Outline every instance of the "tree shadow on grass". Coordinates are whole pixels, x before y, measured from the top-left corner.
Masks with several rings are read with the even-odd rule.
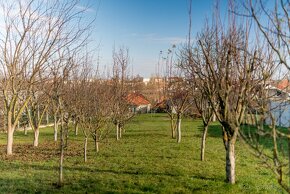
[[[225,181],[224,177],[212,178],[214,177],[207,177],[203,175],[199,175],[201,174],[197,175],[193,175],[192,177],[193,179],[197,179],[209,181],[216,181],[225,182]]]
[[[184,176],[183,174],[174,173],[170,172],[155,172],[149,171],[151,172],[145,172],[140,169],[137,168],[133,170],[122,170],[120,166],[120,170],[108,169],[102,169],[91,167],[91,168],[85,165],[87,164],[84,164],[80,166],[64,166],[64,171],[68,171],[73,172],[81,171],[91,173],[107,173],[119,175],[125,174],[126,175],[134,175],[163,176],[175,177]],[[21,168],[26,168],[33,169],[39,171],[56,171],[58,170],[58,166],[52,166],[40,164],[28,164],[10,163],[8,169],[6,167],[5,171],[6,170]]]
[[[207,137],[221,138],[222,136],[222,129],[220,125],[218,124],[213,124],[209,126],[208,129]],[[198,134],[193,135],[196,137],[201,137],[202,135],[203,130],[203,126],[201,125],[199,125],[197,129],[198,129],[200,133]]]
[[[153,138],[160,137],[168,137],[168,135],[164,133],[160,133],[159,131],[159,133],[155,132],[150,133],[151,131],[149,132],[136,132],[126,133],[122,136],[127,137],[135,137],[133,138],[138,137],[140,138],[141,136],[142,138],[149,137],[155,137]]]
[[[270,135],[259,135],[259,133],[257,131],[257,127],[253,125],[249,125],[245,124],[240,126],[240,132],[244,134],[245,139],[247,142],[249,144],[255,147],[258,145],[260,146],[260,149],[265,148],[269,150],[272,150],[274,146],[272,136]],[[286,137],[280,137],[275,141],[277,141],[278,149],[284,157],[286,157],[288,153],[288,141]],[[270,134],[272,134],[272,130],[269,126],[265,125],[264,126],[264,132]],[[287,128],[277,127],[275,128],[280,130],[278,131],[281,131],[287,134]]]
[[[172,177],[172,179],[180,179],[177,177],[186,177],[188,176],[193,179],[197,179],[205,181],[224,182],[223,177],[219,177],[215,178],[202,175],[198,174],[194,174],[190,175],[172,171],[156,172],[153,169],[145,171],[142,169],[138,169],[138,168],[130,170],[119,168],[121,169],[104,169],[96,167],[97,166],[90,167],[83,163],[78,164],[80,165],[64,166],[65,179],[65,183],[64,187],[58,189],[53,185],[57,180],[57,175],[54,180],[46,180],[43,184],[40,179],[41,178],[36,178],[33,183],[29,188],[25,188],[24,184],[28,184],[31,180],[12,178],[13,180],[8,182],[10,185],[6,187],[2,187],[0,191],[4,192],[21,193],[28,193],[32,192],[37,193],[41,192],[48,193],[52,193],[66,191],[66,189],[76,189],[75,192],[96,191],[103,193],[104,192],[109,192],[113,191],[117,189],[121,189],[120,191],[126,190],[126,187],[119,187],[120,183],[117,178],[116,182],[117,186],[111,185],[115,182],[107,182],[111,180],[111,179],[102,180],[99,176],[92,179],[88,177],[93,177],[93,174],[104,174],[100,176],[103,177],[110,176],[114,177],[118,176],[127,177],[127,176],[132,177],[133,181],[137,176],[154,177],[159,177],[159,179],[164,179],[161,177]],[[41,174],[51,174],[51,172],[57,172],[59,166],[50,164],[46,165],[42,163],[43,164],[27,163],[16,163],[12,162],[4,168],[7,171],[12,171],[16,169],[33,169],[34,173]],[[74,182],[69,181],[73,176],[72,172],[78,174],[78,172],[85,172],[87,178],[83,178]],[[141,191],[144,185],[139,185],[134,187],[137,191]],[[203,190],[203,187],[190,188],[196,191]],[[4,185],[6,180],[0,178],[0,185]],[[8,190],[12,186],[14,190]],[[69,188],[74,187],[76,188]]]
[[[208,129],[208,136],[213,137],[223,138],[222,137],[222,129],[220,125],[218,124],[213,124],[215,125],[210,125]]]
[[[143,169],[138,169],[138,168],[130,170],[122,170],[122,167],[120,167],[120,170],[112,169],[103,169],[96,167],[89,167],[85,164],[78,166],[65,166],[64,169],[66,171],[74,172],[78,171],[82,171],[92,173],[106,173],[118,175],[130,175],[157,176],[179,177],[186,176],[185,174],[181,174],[177,172],[171,171],[162,172],[152,171],[145,171],[145,173]],[[204,175],[198,174],[193,174],[190,178],[197,179],[213,181],[219,181],[224,182],[224,176],[212,178],[214,177],[208,177]],[[49,171],[54,170],[52,169],[58,170],[58,166],[53,167],[49,166],[40,165],[34,164],[28,164],[25,166],[28,166],[36,170],[40,170]]]
[[[51,180],[46,182],[41,182],[44,180],[38,179],[28,182],[25,177],[21,178],[14,178],[8,179],[0,178],[0,192],[3,193],[131,193],[150,192],[157,193],[162,192],[163,186],[157,184],[147,183],[139,183],[138,179],[125,180],[123,179],[105,179],[105,180],[98,176],[96,176],[90,179],[86,178],[82,178],[76,182],[72,182],[72,178],[70,174],[70,176],[64,177],[64,185],[61,187],[56,187],[57,177],[55,177],[55,180]],[[197,185],[193,188],[190,188],[191,192],[196,192],[200,191],[204,189],[203,185]],[[99,172],[102,173],[116,173],[108,170],[107,172]],[[136,175],[129,172],[127,174],[132,175]],[[198,178],[197,176],[192,178]],[[205,178],[201,180],[206,180]]]

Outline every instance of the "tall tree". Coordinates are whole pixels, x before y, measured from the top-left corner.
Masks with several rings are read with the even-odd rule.
[[[7,155],[12,155],[13,136],[15,129],[20,117],[31,98],[30,91],[33,86],[41,81],[41,74],[46,71],[50,61],[56,60],[56,53],[60,50],[66,49],[69,50],[75,49],[83,43],[88,27],[88,25],[81,24],[82,20],[82,16],[84,12],[76,8],[78,1],[34,0],[24,1],[19,0],[15,1],[1,1],[4,23],[4,28],[0,36],[0,40],[1,88],[5,104],[5,114],[7,126]]]
[[[260,33],[260,36],[264,39],[275,54],[275,59],[277,59],[279,66],[287,69],[288,73],[290,69],[289,55],[290,51],[290,45],[289,47],[290,39],[290,19],[289,15],[290,9],[290,2],[287,0],[281,0],[265,2],[261,0],[250,0],[243,4],[246,11],[243,14],[235,12],[239,15],[251,17]],[[290,140],[289,136],[290,132],[290,128],[288,126],[288,132],[284,132],[275,127],[275,122],[273,122],[275,119],[271,113],[272,110],[265,106],[260,106],[260,109],[265,110],[266,115],[262,114],[262,117],[267,116],[272,118],[272,131],[273,153],[272,158],[273,156],[274,171],[277,176],[278,181],[281,186],[290,194],[290,177],[286,185],[282,180],[283,174],[282,169],[283,166],[280,161],[277,148],[278,147],[277,143],[279,139],[286,138],[288,142],[288,178],[290,175]],[[269,100],[269,96],[263,95],[265,101]],[[261,129],[258,124],[258,129],[260,132]]]
[[[222,126],[224,146],[226,151],[226,180],[233,185],[236,181],[235,166],[235,146],[239,132],[241,123],[243,120],[245,112],[249,102],[255,95],[256,91],[256,87],[263,80],[259,77],[264,61],[262,60],[267,54],[257,43],[255,47],[251,47],[249,43],[249,27],[238,23],[233,15],[230,15],[229,22],[225,28],[216,17],[210,28],[207,24],[197,38],[197,43],[192,53],[192,58],[188,59],[191,63],[191,67],[192,75],[199,79],[202,83],[204,93],[209,101],[214,112]]]
[[[130,110],[130,105],[127,99],[127,97],[130,93],[129,88],[127,84],[128,78],[128,68],[130,61],[129,54],[129,50],[124,48],[120,48],[119,50],[114,50],[113,53],[113,71],[112,84],[110,88],[111,90],[112,100],[112,104],[110,107],[112,112],[112,116],[113,122],[116,128],[116,139],[118,140],[121,138],[122,134],[122,130],[124,129],[124,125],[134,116],[134,114],[132,110]]]
[[[171,128],[172,138],[176,138],[178,144],[181,142],[181,125],[182,117],[186,111],[191,105],[190,94],[191,94],[189,86],[187,81],[178,67],[180,61],[173,61],[176,56],[175,50],[176,46],[173,44],[172,49],[168,49],[166,60],[165,75],[165,82],[163,91],[167,106],[166,110],[169,116],[171,124]]]
[[[290,69],[289,55],[290,51],[290,36],[289,32],[290,26],[290,19],[289,15],[290,9],[290,2],[286,0],[278,0],[274,2],[270,2],[267,4],[260,0],[249,0],[245,7],[247,11],[248,16],[252,17],[254,22],[255,22],[262,35],[275,53],[278,58],[280,63],[284,65],[289,71]],[[275,5],[268,5],[272,3]],[[274,7],[271,9],[268,7]]]
[[[203,91],[196,91],[195,95],[193,96],[195,104],[195,105],[201,116],[203,123],[203,131],[201,143],[201,150],[200,154],[201,158],[201,162],[205,160],[205,147],[207,134],[209,125],[213,117],[213,109],[211,106],[207,95],[203,94]]]
[[[50,103],[48,102],[50,101],[49,97],[44,91],[44,87],[42,87],[46,85],[37,85],[39,86],[32,87],[30,93],[31,97],[28,103],[27,108],[27,112],[28,118],[31,128],[34,132],[34,139],[33,146],[37,147],[39,143],[39,132],[40,126],[42,122],[44,116]]]

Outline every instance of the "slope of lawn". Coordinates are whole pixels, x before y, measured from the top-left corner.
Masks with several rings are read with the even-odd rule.
[[[112,129],[112,136],[100,144],[100,152],[96,154],[93,148],[93,142],[89,141],[88,163],[83,163],[83,138],[81,132],[76,138],[72,133],[69,137],[67,150],[65,154],[64,169],[64,176],[65,184],[61,189],[54,186],[58,179],[58,151],[59,145],[53,141],[53,128],[40,129],[40,145],[37,149],[32,147],[33,134],[30,130],[26,137],[21,130],[16,132],[14,143],[14,155],[9,157],[5,155],[6,134],[0,133],[1,152],[0,169],[0,193],[130,193],[282,193],[271,171],[264,167],[259,160],[253,156],[246,145],[238,140],[236,150],[236,164],[237,184],[233,186],[225,183],[225,153],[221,136],[221,129],[217,123],[210,126],[206,147],[205,162],[200,161],[201,120],[184,119],[182,125],[182,141],[179,145],[170,136],[169,121],[166,114],[146,114],[136,116],[127,127],[126,132],[118,143],[114,138]]]

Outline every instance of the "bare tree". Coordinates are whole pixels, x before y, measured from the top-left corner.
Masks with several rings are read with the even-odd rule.
[[[199,94],[194,95],[194,101],[198,111],[199,111],[200,114],[203,122],[203,131],[201,143],[201,150],[200,157],[201,155],[201,160],[204,161],[205,157],[205,147],[207,134],[209,125],[212,119],[213,115],[213,110],[208,99],[208,96],[202,93],[204,91],[197,91]]]
[[[168,83],[168,96],[166,96],[168,100],[168,111],[171,119],[172,133],[173,138],[176,130],[176,137],[177,143],[181,143],[181,125],[182,117],[186,111],[191,105],[190,98],[190,91],[185,80],[181,77],[170,77]],[[176,117],[176,123],[174,123],[174,117]],[[172,127],[172,123],[173,121],[173,125]]]
[[[290,49],[289,45],[290,41],[289,31],[290,27],[290,19],[289,15],[290,7],[290,3],[288,0],[284,0],[270,1],[268,2],[260,0],[250,0],[242,3],[245,11],[243,13],[241,10],[237,11],[230,10],[238,15],[251,18],[260,33],[259,35],[264,39],[275,54],[275,58],[273,60],[282,68],[286,68],[289,73],[290,68],[289,59]],[[274,120],[268,105],[271,97],[266,95],[261,95],[266,105],[262,105],[258,108],[262,111],[260,113],[261,117],[260,122],[257,122],[257,129],[259,133],[264,134],[264,132],[262,120],[267,116],[272,118],[271,126],[272,128],[272,132],[269,136],[272,138],[273,148],[273,153],[272,155],[274,167],[272,168],[277,176],[278,181],[281,186],[290,194],[290,140],[289,136],[290,130],[288,126],[288,132],[282,131],[276,128]],[[288,142],[288,185],[282,182],[283,174],[282,167],[284,167],[281,162],[279,158],[278,150],[277,148],[279,139],[284,139],[282,138],[286,138]],[[262,154],[261,150],[257,151]],[[269,135],[267,132],[265,136]],[[253,142],[248,140],[247,142]],[[257,149],[257,146],[253,147]]]
[[[257,97],[250,108],[250,111],[255,111],[257,115],[254,117],[260,117],[260,119],[256,118],[254,122],[249,122],[240,132],[241,136],[246,142],[255,152],[256,156],[260,159],[267,168],[272,170],[276,176],[278,182],[285,191],[290,192],[289,187],[287,183],[287,177],[289,180],[289,177],[285,171],[287,168],[289,161],[285,160],[286,157],[285,152],[285,148],[287,149],[285,144],[288,140],[289,136],[288,136],[280,129],[278,129],[276,125],[277,116],[273,114],[277,109],[281,109],[281,106],[286,105],[285,100],[279,96],[277,100],[277,94],[273,94],[270,90],[269,83],[267,83],[267,87],[263,87],[259,88],[260,92],[258,93]],[[265,146],[263,141],[267,140],[273,144],[271,144],[272,152],[265,151]],[[265,126],[265,120],[268,120],[267,124],[270,126]],[[255,130],[252,129],[255,128]]]
[[[70,80],[72,69],[76,68],[75,64],[73,60],[73,57],[68,57],[67,59],[65,58],[57,62],[55,68],[57,67],[58,69],[58,73],[54,75],[52,83],[52,92],[50,97],[52,102],[54,102],[56,107],[58,107],[58,111],[57,113],[59,118],[60,126],[60,150],[59,171],[59,175],[58,186],[62,186],[63,184],[63,167],[64,155],[65,149],[67,145],[67,141],[69,126],[70,113],[68,107],[68,103],[64,100],[66,100],[65,95],[69,95],[65,92],[67,92],[67,84]]]
[[[39,142],[39,129],[42,122],[44,116],[46,112],[49,105],[50,98],[49,97],[44,91],[43,85],[37,85],[39,86],[32,87],[31,90],[30,94],[31,96],[29,103],[28,101],[27,109],[27,113],[29,121],[31,128],[34,132],[34,140],[33,144],[36,148],[38,146]]]
[[[0,37],[0,46],[1,82],[1,89],[5,104],[5,113],[7,120],[7,154],[12,155],[13,136],[15,129],[20,117],[31,98],[30,91],[33,86],[41,81],[41,73],[46,71],[49,61],[55,60],[56,54],[60,49],[74,49],[80,45],[84,39],[80,39],[87,32],[88,26],[79,25],[84,11],[80,11],[76,9],[77,1],[57,1],[37,0],[23,1],[20,0],[16,1],[2,1],[2,10],[5,24],[5,28]]]
[[[249,102],[255,95],[255,87],[262,81],[259,76],[264,63],[262,59],[266,57],[265,51],[257,43],[255,47],[250,47],[249,42],[249,27],[238,23],[233,15],[230,15],[226,29],[216,16],[211,28],[207,24],[203,31],[199,34],[197,44],[192,53],[192,58],[188,59],[191,65],[191,74],[196,79],[202,81],[203,90],[214,112],[222,126],[223,130],[223,139],[226,152],[226,178],[229,183],[234,184],[236,180],[235,171],[235,145],[238,136],[241,123],[243,120],[245,112]]]
[[[178,67],[180,65],[178,61],[174,62],[175,52],[174,50],[176,46],[174,44],[170,50],[169,48],[166,59],[165,78],[165,83],[163,91],[167,106],[166,110],[169,116],[171,124],[171,128],[172,138],[176,138],[177,142],[180,143],[181,141],[181,125],[182,117],[186,111],[191,105],[190,96],[191,92],[187,81]]]
[[[100,78],[98,70],[94,68],[92,58],[89,53],[85,53],[85,57],[79,57],[73,60],[73,62],[77,68],[73,69],[71,78],[66,82],[65,87],[65,92],[64,98],[66,103],[67,111],[72,116],[78,118],[79,125],[84,137],[84,160],[86,163],[87,159],[88,146],[89,137],[93,138],[95,146],[95,151],[98,152],[99,150],[99,143],[102,139],[106,138],[110,131],[108,126],[111,121],[112,112],[109,106],[113,97],[110,90],[110,86],[108,80],[102,79]]]
[[[123,131],[125,125],[134,115],[133,111],[131,110],[130,109],[130,105],[127,99],[127,97],[130,91],[126,84],[128,79],[128,66],[130,61],[128,49],[122,48],[120,48],[120,49],[116,51],[115,49],[113,52],[113,73],[111,89],[112,101],[112,105],[110,106],[112,113],[112,117],[114,125],[115,123],[116,129],[116,139],[118,140],[121,138],[122,134],[122,129]]]
[[[96,79],[94,83],[94,93],[95,98],[94,111],[92,115],[93,117],[92,127],[91,128],[90,133],[94,141],[95,149],[96,152],[99,152],[99,144],[103,139],[107,138],[111,128],[111,116],[112,112],[111,111],[108,107],[109,107],[111,102],[110,100],[112,97],[110,92],[108,89],[108,83],[103,81],[102,79]]]
[[[173,65],[173,57],[174,53],[175,45],[174,48],[170,49],[168,49],[167,55],[165,58],[161,56],[161,59],[165,60],[165,65],[164,80],[165,84],[163,86],[163,92],[162,92],[164,96],[164,102],[166,105],[166,109],[165,109],[170,119],[170,121],[171,135],[173,139],[177,137],[176,134],[177,124],[176,111],[173,106],[173,103],[171,102],[172,98],[173,100],[174,90],[178,88],[173,83],[169,83],[174,81],[174,76],[175,72],[174,71],[175,69]],[[180,79],[177,77],[175,77],[175,79]],[[160,55],[163,53],[161,50]],[[164,65],[163,61],[161,64]]]
[[[278,58],[280,63],[284,65],[289,71],[290,69],[289,59],[290,47],[289,45],[290,41],[289,31],[290,27],[290,19],[289,15],[290,7],[290,2],[286,0],[278,0],[274,2],[270,2],[276,4],[270,6],[274,8],[270,10],[266,3],[261,0],[249,0],[248,3],[244,6],[248,12],[248,16],[251,16],[257,25],[258,28],[272,49],[276,54]]]
[[[100,80],[94,78],[84,85],[82,87],[80,91],[82,91],[80,99],[81,99],[78,104],[78,110],[79,110],[78,114],[80,118],[80,125],[83,132],[85,138],[84,143],[84,161],[87,162],[87,149],[88,137],[92,137],[94,141],[95,151],[99,153],[99,142],[103,139],[107,137],[110,131],[110,127],[109,123],[111,123],[111,111],[108,107],[110,101],[108,101],[108,94],[109,96],[108,88],[106,84],[100,82]]]
[[[215,97],[214,90],[214,86],[207,82],[207,80],[203,80],[196,75],[198,71],[202,70],[195,64],[202,64],[201,58],[199,54],[197,54],[197,50],[192,51],[192,46],[189,39],[188,44],[181,48],[180,53],[180,60],[179,67],[184,73],[187,78],[187,81],[191,91],[191,97],[195,108],[198,112],[202,119],[203,123],[203,131],[201,143],[201,151],[200,155],[203,162],[204,160],[205,146],[208,127],[213,118],[214,114],[213,107],[212,109],[213,104],[210,103],[210,98],[216,98]],[[205,92],[209,90],[209,93]],[[211,101],[216,101],[212,99]]]

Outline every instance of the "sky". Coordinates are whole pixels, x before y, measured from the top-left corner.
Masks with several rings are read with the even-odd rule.
[[[129,49],[129,53],[131,61],[131,73],[145,77],[149,77],[155,74],[156,64],[157,66],[160,51],[166,52],[174,44],[179,45],[186,41],[188,35],[189,17],[188,13],[189,5],[189,0],[84,0],[81,2],[85,5],[87,2],[90,6],[91,14],[95,14],[96,18],[94,22],[94,27],[92,35],[93,45],[97,49],[96,54],[99,58],[99,66],[109,69],[112,63],[112,52],[114,47],[117,49],[121,47],[125,47]],[[214,0],[193,0],[192,5],[192,35],[196,34],[203,27],[206,17],[211,17],[211,13],[213,9]]]
[[[173,45],[177,45],[177,47],[187,40],[189,28],[189,0],[80,0],[78,8],[90,7],[86,11],[85,20],[90,21],[95,19],[92,25],[91,42],[89,47],[93,50],[93,54],[95,61],[95,65],[99,64],[100,69],[110,71],[112,64],[112,56],[113,48],[117,49],[121,47],[129,48],[130,64],[130,74],[139,75],[145,78],[155,75],[160,52],[166,53]],[[216,0],[192,0],[192,37],[201,30],[205,22],[206,17],[210,18]],[[3,17],[0,12],[0,30],[3,25]],[[220,0],[222,4],[226,4],[227,0]],[[14,1],[12,0],[4,0],[7,1]]]

